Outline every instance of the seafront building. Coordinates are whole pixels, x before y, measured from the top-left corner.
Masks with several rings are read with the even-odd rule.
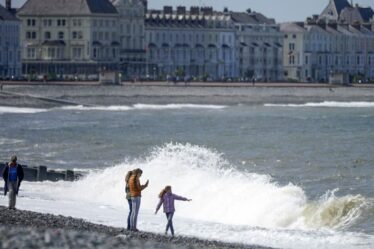
[[[138,78],[146,74],[146,51],[147,53],[145,42],[145,19],[144,17],[147,10],[147,0],[112,0],[112,3],[119,14],[119,37],[120,47],[119,51],[120,63],[119,69],[123,74],[125,78],[130,76]]]
[[[284,52],[283,61],[286,79],[291,80],[305,82],[331,82],[334,77],[339,75],[344,79],[340,80],[346,82],[362,82],[374,80],[374,22],[373,17],[374,13],[371,8],[364,8],[357,6],[353,6],[345,0],[330,0],[328,5],[321,14],[308,19],[304,22],[287,23],[281,24],[281,29],[284,34]]]
[[[95,79],[100,71],[105,70],[118,70],[120,42],[118,21],[119,15],[115,7],[107,0],[83,0],[79,1],[73,0],[29,0],[18,10],[18,16],[21,20],[22,24],[21,33],[22,49],[23,73],[31,77],[36,76],[44,75],[44,77],[62,79],[62,78],[89,79]]]
[[[202,7],[204,8],[192,7],[188,12],[184,6],[179,7],[174,11],[172,7],[165,6],[163,11],[158,11],[152,10],[148,12],[145,19],[146,27],[147,55],[147,72],[153,77],[160,76],[164,78],[171,76],[183,78],[188,77],[211,79],[217,79],[237,77],[235,46],[235,32],[229,13],[216,12],[210,7]]]
[[[234,25],[236,36],[236,44],[237,64],[239,72],[239,76],[243,79],[268,82],[269,81],[283,81],[283,34],[280,30],[280,26],[276,23],[274,19],[269,19],[260,13],[252,12],[249,8],[246,12],[230,12],[230,18]]]
[[[21,23],[19,19],[15,16],[15,10],[12,8],[10,0],[6,0],[6,6],[4,7],[0,5],[0,69],[0,79],[13,79],[17,78],[21,76],[20,38],[20,33]]]

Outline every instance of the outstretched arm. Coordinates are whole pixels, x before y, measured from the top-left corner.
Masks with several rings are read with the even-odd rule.
[[[181,196],[180,196],[173,194],[174,199],[177,200],[186,201],[190,201],[192,200]]]

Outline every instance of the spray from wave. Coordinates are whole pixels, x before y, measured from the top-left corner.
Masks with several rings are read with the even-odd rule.
[[[144,172],[140,181],[144,182],[149,178],[150,186],[143,192],[142,209],[153,211],[157,203],[157,195],[164,186],[171,185],[175,193],[194,199],[189,205],[177,205],[178,215],[187,218],[233,225],[242,225],[254,227],[302,229],[313,229],[326,228],[337,229],[349,226],[355,222],[362,214],[366,199],[361,196],[350,196],[336,197],[335,191],[329,192],[318,201],[309,201],[303,189],[290,183],[284,186],[278,184],[269,176],[239,171],[224,159],[223,155],[213,150],[204,147],[171,143],[153,149],[147,158],[125,162],[120,165],[100,171],[96,171],[89,174],[83,179],[68,187],[65,183],[61,183],[61,191],[57,194],[51,187],[42,191],[51,191],[51,195],[63,199],[100,203],[103,205],[124,207],[125,186],[124,179],[126,172],[135,168],[142,168]]]
[[[370,108],[374,107],[374,102],[342,102],[324,101],[326,102],[316,103],[296,104],[265,104],[265,107],[329,107],[334,108],[332,107],[341,108]]]

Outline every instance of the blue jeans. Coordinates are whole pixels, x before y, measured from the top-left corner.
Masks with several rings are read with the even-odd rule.
[[[127,199],[129,207],[129,212],[127,220],[127,230],[130,230],[131,228],[131,219],[132,207],[132,203],[131,199]]]
[[[166,213],[167,223],[166,229],[165,233],[167,234],[168,230],[170,229],[172,236],[174,236],[174,232],[173,223],[172,219],[173,219],[174,212],[169,212],[171,213]]]
[[[132,207],[130,222],[130,229],[133,230],[137,230],[137,220],[140,207],[141,201],[141,197],[131,197]]]

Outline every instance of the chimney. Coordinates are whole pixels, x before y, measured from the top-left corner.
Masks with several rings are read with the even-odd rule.
[[[211,7],[203,7],[202,6],[201,11],[203,14],[204,15],[213,15],[213,8]]]
[[[142,5],[143,3],[145,13],[147,13],[148,9],[148,0],[142,0]]]
[[[164,6],[163,10],[164,8],[164,14],[172,14],[173,12],[173,7],[171,6]]]
[[[177,15],[185,15],[186,13],[186,7],[182,6],[178,6],[177,9]]]
[[[6,8],[9,12],[12,8],[11,0],[6,0]]]
[[[193,15],[199,15],[200,14],[200,10],[199,7],[195,6],[191,6],[190,10],[190,14]]]

